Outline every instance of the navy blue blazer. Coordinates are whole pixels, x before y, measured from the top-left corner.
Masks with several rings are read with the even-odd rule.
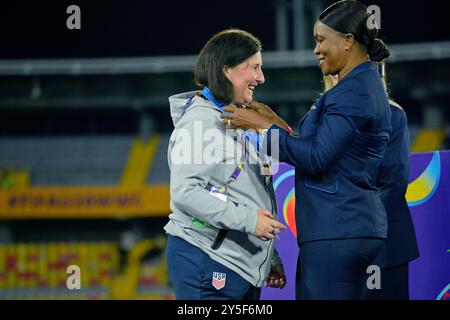
[[[379,265],[387,268],[401,265],[410,261],[418,257],[419,253],[415,230],[405,196],[409,181],[410,151],[410,140],[406,114],[400,106],[392,104],[390,105],[392,130],[390,137],[381,166],[377,182],[381,192],[381,198],[386,210],[388,221],[388,231],[386,241],[386,246]]]
[[[385,210],[378,191],[376,179],[391,131],[391,116],[388,99],[375,64],[369,60],[356,67],[339,82],[336,86],[322,94],[311,109],[302,119],[297,128],[299,137],[290,136],[286,131],[273,124],[269,129],[266,136],[267,150],[272,156],[276,155],[270,147],[276,136],[275,129],[279,136],[279,160],[295,166],[296,224],[299,243],[318,240],[363,237],[387,238],[387,220]]]

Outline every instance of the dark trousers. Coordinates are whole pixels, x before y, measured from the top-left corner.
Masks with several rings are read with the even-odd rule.
[[[260,294],[260,289],[253,286],[238,274],[225,266],[213,260],[199,248],[178,237],[168,235],[166,254],[169,277],[171,281],[175,294],[177,300],[200,300],[204,299],[211,300],[259,300]],[[217,273],[215,278],[216,288],[213,284],[214,273]],[[223,288],[217,289],[221,284],[224,284]],[[225,274],[225,279],[223,283],[223,274]]]
[[[376,238],[358,238],[356,239],[345,239],[314,241],[301,244],[299,254],[297,265],[296,294],[296,298],[302,300],[351,300],[364,298],[363,289],[366,285],[369,274],[366,269],[371,265],[382,250],[385,240]]]
[[[365,286],[365,298],[371,300],[409,300],[409,262],[398,266],[390,268],[381,269],[381,289],[375,289],[369,290]]]

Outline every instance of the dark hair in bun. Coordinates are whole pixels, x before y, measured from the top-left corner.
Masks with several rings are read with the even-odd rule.
[[[374,61],[378,62],[382,61],[390,56],[390,52],[388,48],[384,42],[380,39],[379,38],[375,38],[367,47],[367,51],[371,60]]]
[[[366,25],[371,15],[368,11],[366,6],[357,1],[351,0],[344,0],[335,3],[323,11],[319,16],[318,20],[336,31],[346,34],[348,33],[352,34],[358,42],[366,48],[369,56],[372,61],[380,62],[390,56],[390,52],[387,46],[381,39],[377,38],[378,30],[375,28],[370,28]]]

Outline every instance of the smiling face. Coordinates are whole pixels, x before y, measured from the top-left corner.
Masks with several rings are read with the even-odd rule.
[[[225,67],[224,72],[229,81],[232,83],[234,93],[233,104],[238,105],[245,105],[250,103],[253,99],[253,93],[256,86],[265,82],[265,79],[262,70],[262,56],[260,51],[259,51],[244,62],[233,67]]]
[[[345,37],[340,33],[336,31],[319,21],[317,21],[314,27],[314,37],[316,40],[316,46],[314,50],[314,53],[319,60],[319,66],[324,75],[334,75],[339,73],[345,65],[347,59],[346,48],[348,51],[348,44]]]

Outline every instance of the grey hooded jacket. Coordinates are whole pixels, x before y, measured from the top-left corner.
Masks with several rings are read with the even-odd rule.
[[[261,162],[247,160],[252,164],[245,163],[237,179],[229,183],[226,182],[236,168],[236,163],[243,158],[237,159],[238,150],[243,151],[239,130],[226,130],[220,118],[221,110],[209,101],[193,92],[187,92],[169,97],[172,118],[175,128],[171,136],[168,151],[168,158],[170,170],[170,207],[173,213],[169,215],[169,221],[164,229],[167,233],[181,238],[204,251],[209,257],[236,272],[254,286],[261,287],[271,267],[282,263],[274,249],[274,240],[263,241],[253,235],[257,222],[257,210],[262,209],[270,211],[277,218],[276,202],[272,182],[272,176],[266,176],[261,173]],[[220,229],[228,230],[222,243],[216,250],[210,247],[216,239]],[[219,187],[226,186],[227,196],[209,192],[206,188],[208,184]],[[183,112],[184,107],[189,97],[193,97],[191,105]],[[213,137],[216,143],[212,144]]]

